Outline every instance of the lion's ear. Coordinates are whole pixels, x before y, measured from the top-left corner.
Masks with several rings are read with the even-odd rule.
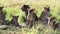
[[[19,15],[16,16],[19,17]]]

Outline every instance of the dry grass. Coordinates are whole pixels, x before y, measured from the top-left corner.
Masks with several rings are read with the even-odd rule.
[[[29,7],[35,8],[35,12],[38,17],[39,17],[42,11],[44,6],[47,5],[49,5],[51,9],[51,13],[52,15],[57,17],[57,21],[60,21],[60,0],[0,0],[0,6],[4,6],[4,10],[3,8],[4,14],[6,11],[6,18],[7,20],[11,20],[11,16],[12,17],[11,15],[20,15],[19,16],[18,22],[20,23],[21,22],[25,22],[23,20],[25,19],[21,18],[24,16],[25,17],[24,11],[23,13],[20,8],[21,8],[22,5],[27,4],[31,6]],[[34,26],[31,30],[27,28],[21,28],[23,29],[14,27],[9,30],[10,29],[6,30],[0,30],[0,34],[60,34],[60,33],[56,31],[51,28],[48,28],[46,25],[46,27],[43,25],[39,24],[41,25],[39,25],[34,28]],[[43,27],[44,27],[45,27],[44,29]],[[12,31],[13,30],[15,31]]]

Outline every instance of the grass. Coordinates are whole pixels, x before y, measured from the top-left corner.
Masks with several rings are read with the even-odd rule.
[[[11,26],[7,29],[6,30],[0,29],[0,34],[60,34],[59,31],[60,33],[60,31],[54,30],[53,28],[49,28],[49,27],[42,24],[38,24],[40,25],[36,25],[35,28],[33,25],[32,29],[26,28],[22,27],[24,28],[22,28]]]
[[[51,10],[51,13],[52,15],[57,17],[57,21],[60,21],[60,0],[56,1],[58,0],[7,0],[9,1],[5,0],[0,0],[1,2],[0,1],[0,6],[4,6],[5,8],[4,7],[4,12],[8,13],[6,15],[6,16],[8,20],[9,20],[11,16],[11,12],[14,16],[15,15],[19,14],[20,16],[24,14],[21,10],[20,7],[21,9],[22,5],[27,4],[31,6],[29,7],[35,8],[35,12],[38,17],[40,16],[41,12],[42,12],[45,5],[49,5]],[[23,20],[17,19],[21,21],[20,22],[22,21],[23,23]],[[18,22],[19,22],[19,21],[18,20]]]
[[[9,20],[10,19],[11,21],[10,17],[11,19],[11,14],[15,15],[19,14],[18,15],[22,16],[24,14],[21,10],[20,7],[21,9],[22,5],[27,4],[31,6],[29,7],[35,8],[35,12],[38,17],[40,16],[41,12],[42,12],[45,5],[49,5],[51,10],[51,13],[52,15],[57,17],[57,21],[60,21],[60,0],[56,1],[58,0],[0,0],[1,2],[0,1],[0,6],[4,6],[4,12],[8,13],[6,14],[6,18]],[[20,19],[20,16],[18,20],[21,20],[17,22],[20,22],[22,21],[23,23],[23,19]]]
[[[10,21],[12,17],[12,15],[17,16],[15,15],[19,15],[18,23],[19,21],[19,23],[23,23],[24,21],[23,17],[25,17],[25,13],[20,10],[22,9],[19,9],[23,6],[21,5],[27,4],[31,6],[29,7],[35,8],[35,12],[38,17],[41,15],[41,11],[42,12],[45,5],[49,5],[51,10],[50,11],[50,12],[52,15],[57,17],[56,20],[59,21],[60,21],[60,0],[0,0],[0,6],[4,6],[3,12],[6,13],[5,17],[6,15],[6,20],[9,20]],[[60,31],[54,30],[53,29],[48,27],[49,26],[45,26],[41,24],[40,25],[33,27],[31,28],[33,29],[25,28],[18,28],[13,26],[9,26],[11,27],[6,30],[1,30],[0,28],[0,34],[60,34],[59,31],[60,33]]]

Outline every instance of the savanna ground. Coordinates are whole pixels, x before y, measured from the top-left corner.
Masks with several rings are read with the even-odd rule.
[[[42,11],[44,6],[47,5],[49,5],[51,10],[51,12],[50,12],[52,15],[57,17],[56,20],[56,22],[60,22],[60,0],[0,0],[0,6],[4,6],[3,12],[6,13],[5,17],[6,15],[6,20],[9,20],[10,21],[12,17],[12,15],[16,15],[14,16],[19,15],[19,19],[18,20],[19,24],[22,23],[24,23],[24,21],[23,17],[25,17],[25,13],[20,10],[22,9],[19,9],[23,6],[22,5],[26,4],[31,6],[29,7],[35,8],[35,12],[38,17],[39,17]],[[32,29],[26,28],[24,27],[22,28],[11,26],[6,30],[4,30],[0,29],[0,34],[60,34],[60,32],[59,31],[52,29],[54,28],[49,28],[49,27],[42,24],[37,25],[39,26],[33,26]]]

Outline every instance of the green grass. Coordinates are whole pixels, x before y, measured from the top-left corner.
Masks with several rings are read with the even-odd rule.
[[[35,8],[35,12],[38,17],[41,15],[41,11],[42,12],[45,5],[49,5],[51,10],[50,11],[50,12],[52,15],[57,17],[56,20],[59,21],[60,21],[60,0],[0,0],[0,6],[4,6],[3,12],[7,14],[4,16],[6,16],[6,20],[10,20],[9,21],[12,19],[12,15],[17,16],[15,15],[19,15],[18,23],[19,21],[19,23],[23,23],[24,21],[23,17],[25,17],[25,13],[20,10],[22,9],[19,9],[23,6],[21,5],[27,4],[31,6],[29,7]],[[59,31],[60,33],[60,31],[52,30],[54,29],[47,27],[49,26],[45,26],[41,24],[37,26],[36,26],[31,29],[27,28],[22,28],[10,27],[9,29],[5,30],[0,30],[0,34],[15,34],[13,33],[20,34],[60,34]]]
[[[11,19],[11,14],[14,15],[20,15],[19,19],[18,18],[18,22],[24,22],[23,19],[21,19],[20,20],[21,16],[26,16],[22,14],[25,14],[21,11],[20,7],[21,9],[22,5],[27,4],[31,6],[29,7],[35,8],[35,12],[38,17],[41,15],[41,11],[42,12],[45,5],[49,5],[51,10],[51,13],[52,15],[57,17],[57,21],[60,21],[60,0],[29,0],[31,1],[27,0],[0,0],[1,2],[0,1],[0,6],[4,6],[5,8],[4,7],[4,12],[8,13],[6,15],[7,18],[5,18],[9,20],[10,19],[11,21],[10,17]]]
[[[6,20],[11,20],[12,16],[16,16],[19,15],[18,22],[23,22],[23,20],[24,22],[23,17],[25,17],[25,13],[20,10],[12,8],[8,8],[10,7],[6,8],[3,9],[4,13],[6,13],[5,17],[6,15]]]
[[[0,34],[60,34],[60,31],[54,30],[53,28],[49,28],[49,27],[42,24],[38,24],[40,25],[36,25],[32,27],[32,29],[22,27],[24,28],[22,28],[11,26],[9,26],[9,28],[5,30],[1,29],[0,30]]]

